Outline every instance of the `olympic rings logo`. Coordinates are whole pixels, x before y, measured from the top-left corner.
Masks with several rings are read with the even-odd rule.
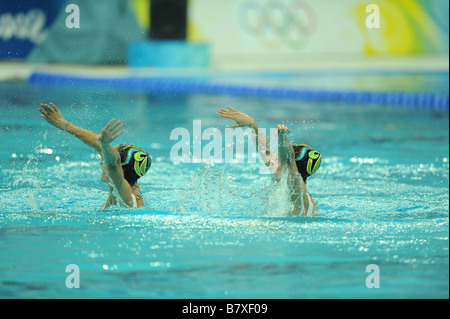
[[[302,0],[282,1],[271,0],[262,5],[260,1],[244,1],[238,9],[238,21],[240,26],[245,32],[254,37],[264,46],[273,50],[285,45],[291,49],[298,50],[305,48],[308,42],[308,38],[314,33],[317,28],[317,15],[311,6],[306,2]]]

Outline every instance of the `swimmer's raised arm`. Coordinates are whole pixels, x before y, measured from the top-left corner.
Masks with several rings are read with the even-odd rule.
[[[277,128],[278,142],[278,146],[279,158],[281,165],[291,165],[295,162],[293,146],[286,134],[287,132],[291,132],[291,130],[284,125],[280,124],[275,127],[276,130]]]
[[[307,193],[305,181],[300,173],[298,169],[293,145],[288,138],[287,133],[292,131],[283,124],[275,125],[275,135],[278,136],[278,155],[271,151],[269,144],[262,130],[260,130],[253,118],[244,113],[227,106],[227,109],[219,109],[219,115],[233,120],[237,122],[229,128],[234,128],[248,126],[254,129],[257,140],[257,144],[258,152],[264,162],[270,169],[273,178],[277,181],[281,181],[284,172],[287,172],[286,178],[287,184],[290,190],[290,201],[293,205],[293,209],[290,213],[295,215],[302,213],[306,214],[310,212],[313,214],[317,210],[317,206],[311,196]]]
[[[51,102],[50,105],[46,104],[41,104],[41,108],[39,108],[42,117],[50,124],[55,127],[59,129],[67,132],[73,135],[89,146],[93,147],[95,149],[102,155],[102,149],[99,142],[96,140],[97,135],[93,132],[83,128],[77,126],[69,122],[63,118],[62,114],[58,108]]]
[[[259,154],[267,166],[271,166],[277,159],[275,153],[271,152],[269,144],[263,132],[259,128],[256,122],[253,118],[246,114],[230,107],[227,107],[228,110],[222,108],[218,112],[220,116],[234,120],[236,123],[228,128],[244,127],[248,126],[254,130],[256,137],[256,146]],[[258,146],[265,146],[261,148]]]
[[[120,155],[116,148],[115,148],[109,144],[125,131],[121,129],[123,125],[120,121],[116,122],[116,119],[112,119],[101,131],[96,137],[100,144],[102,150],[104,162],[108,172],[108,176],[110,177],[123,201],[128,205],[133,207],[132,193],[132,189],[128,182],[125,180],[122,168]]]
[[[228,128],[244,127],[247,126],[254,128],[257,127],[256,123],[254,119],[248,115],[242,112],[237,110],[230,107],[227,107],[228,110],[221,108],[218,112],[220,116],[234,120],[237,122],[233,125]]]

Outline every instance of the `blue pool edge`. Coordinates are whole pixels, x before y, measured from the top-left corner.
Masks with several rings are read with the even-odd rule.
[[[175,94],[201,93],[206,94],[219,94],[260,97],[265,98],[281,98],[310,101],[330,101],[363,104],[375,104],[389,106],[397,106],[415,109],[425,109],[443,111],[449,111],[449,94],[441,93],[408,92],[396,91],[373,91],[339,90],[283,87],[275,86],[263,86],[243,84],[221,83],[215,83],[206,77],[184,76],[180,77],[142,76],[124,76],[118,77],[96,76],[88,76],[68,74],[61,74],[34,70],[28,78],[28,83],[35,84],[43,84],[105,86],[116,87],[134,90],[143,90],[154,93]]]

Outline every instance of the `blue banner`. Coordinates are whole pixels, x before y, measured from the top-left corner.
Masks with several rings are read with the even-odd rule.
[[[55,20],[67,1],[65,0],[16,0],[14,1],[2,1],[0,4],[0,59],[25,59],[33,48],[33,47],[41,43],[46,37],[48,29]]]

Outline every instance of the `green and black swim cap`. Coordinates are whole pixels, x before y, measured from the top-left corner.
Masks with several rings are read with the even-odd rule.
[[[121,159],[121,163],[125,178],[132,187],[139,178],[143,176],[150,169],[152,160],[148,153],[144,150],[140,148],[130,144],[119,144],[118,149]]]
[[[316,172],[319,167],[321,163],[322,157],[319,151],[316,150],[305,144],[301,143],[302,144],[293,144],[294,154],[296,161],[297,168],[299,172],[302,176],[304,180],[311,176]]]

